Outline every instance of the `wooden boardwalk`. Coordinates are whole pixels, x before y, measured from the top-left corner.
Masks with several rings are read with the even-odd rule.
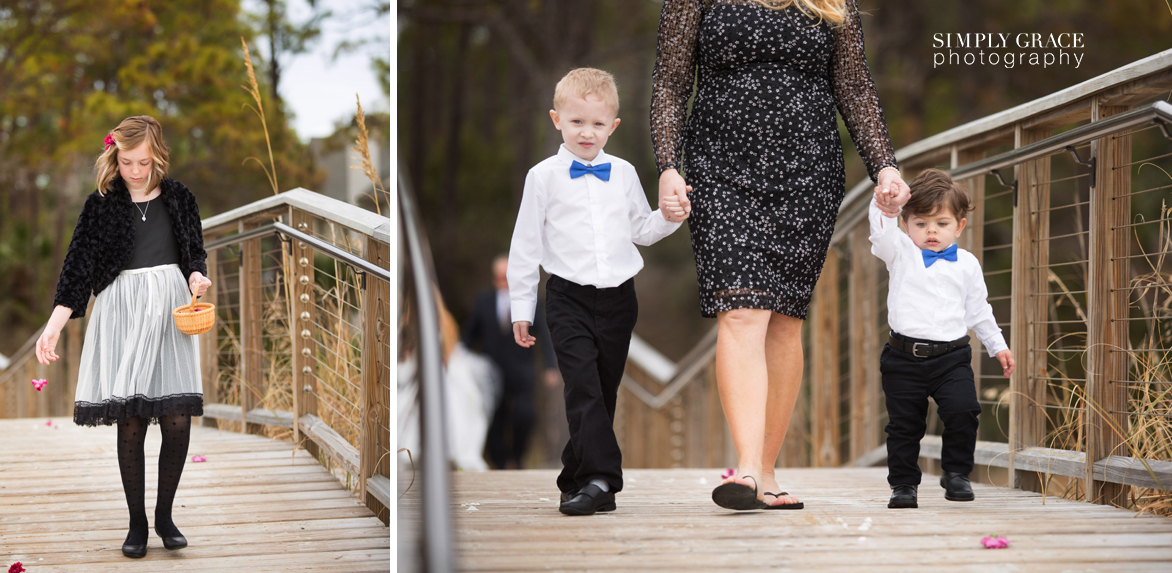
[[[959,503],[944,501],[942,488],[927,475],[921,489],[919,510],[888,510],[884,468],[787,469],[778,474],[786,489],[804,499],[806,510],[730,512],[713,505],[709,492],[719,481],[719,470],[628,470],[626,489],[617,497],[618,511],[589,517],[566,517],[557,512],[556,472],[545,470],[453,474],[456,541],[461,569],[469,571],[650,571],[747,571],[752,570],[905,572],[909,571],[1030,572],[1087,571],[1172,572],[1172,519],[1135,515],[1129,511],[977,484],[975,502]],[[1009,549],[983,549],[980,539],[996,533],[1013,541]]]
[[[152,531],[146,558],[129,560],[120,553],[129,520],[117,465],[114,428],[77,428],[69,418],[51,418],[53,426],[46,426],[46,419],[0,419],[0,571],[20,560],[29,573],[68,572],[228,571],[249,572],[335,571],[340,572],[387,571],[390,566],[389,531],[376,517],[316,461],[287,442],[193,426],[190,455],[205,455],[206,463],[187,463],[175,501],[174,519],[189,541],[188,548],[168,552]],[[152,426],[146,441],[146,502],[148,518],[154,514],[160,432]]]

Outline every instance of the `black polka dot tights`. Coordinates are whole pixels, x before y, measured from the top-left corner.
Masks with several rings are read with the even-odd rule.
[[[118,422],[118,450],[119,466],[130,517],[129,528],[126,544],[145,544],[148,536],[148,524],[145,508],[145,465],[144,442],[149,420],[143,418],[129,418]],[[162,434],[158,471],[158,494],[155,510],[155,528],[161,536],[177,536],[181,534],[172,520],[172,506],[188,451],[190,436],[190,415],[172,415],[159,417],[159,424]]]

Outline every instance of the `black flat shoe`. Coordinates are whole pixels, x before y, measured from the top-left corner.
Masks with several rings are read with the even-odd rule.
[[[188,543],[184,536],[180,535],[176,536],[165,536],[161,535],[156,527],[155,531],[162,540],[165,548],[169,550],[181,549],[187,547]]]
[[[560,502],[564,503],[571,500],[578,495],[579,491],[577,489],[567,492],[561,492],[560,497]]]
[[[963,474],[951,472],[944,472],[940,480],[941,487],[945,488],[945,498],[950,501],[973,501],[975,496],[972,490],[970,480],[968,474]]]
[[[727,509],[740,510],[747,510],[762,509],[762,503],[757,498],[757,490],[755,477],[749,476],[743,476],[747,479],[753,479],[755,486],[751,488],[737,482],[730,482],[719,485],[712,491],[712,500],[719,506]]]
[[[145,556],[147,552],[147,544],[128,544],[124,543],[121,548],[122,552],[126,557],[135,558],[141,558]]]
[[[897,485],[892,488],[893,490],[888,506],[890,508],[918,508],[917,497],[917,486],[913,485]]]
[[[604,512],[616,510],[614,494],[610,492],[604,492],[597,485],[589,484],[579,490],[573,498],[560,504],[559,511],[567,515],[592,515],[597,512]]]

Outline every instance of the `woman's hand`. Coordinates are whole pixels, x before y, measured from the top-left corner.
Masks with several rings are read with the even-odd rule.
[[[206,292],[208,288],[212,285],[212,281],[199,272],[196,271],[191,273],[189,280],[189,287],[191,292],[197,296],[203,296]]]
[[[676,169],[667,169],[659,177],[659,208],[667,221],[674,222],[682,221],[690,215],[691,205],[686,193],[692,189],[685,182]]]
[[[878,174],[876,193],[876,200],[881,210],[889,213],[893,211],[897,212],[910,199],[910,189],[896,169],[892,168],[886,168]]]
[[[54,351],[60,336],[60,329],[54,329],[51,325],[47,325],[43,331],[36,344],[36,355],[39,363],[43,365],[47,365],[52,361],[56,361],[59,357]]]

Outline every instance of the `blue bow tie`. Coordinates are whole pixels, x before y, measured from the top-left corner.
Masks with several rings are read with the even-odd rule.
[[[948,261],[955,262],[957,261],[957,247],[954,243],[944,250],[939,252],[934,251],[927,249],[922,249],[922,254],[924,262],[926,268],[932,266],[936,260],[941,259]]]
[[[606,163],[589,166],[587,166],[577,161],[573,161],[570,167],[570,175],[571,179],[583,176],[587,174],[592,174],[602,181],[610,181],[611,163]]]

